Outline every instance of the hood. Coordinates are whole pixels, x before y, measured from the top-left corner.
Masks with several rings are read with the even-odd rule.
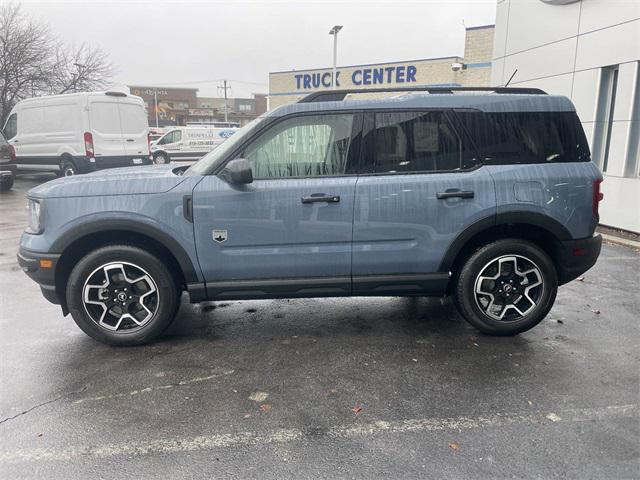
[[[166,192],[183,182],[185,177],[175,174],[174,170],[179,167],[172,165],[155,165],[153,166],[139,167],[139,166],[102,170],[88,174],[65,177],[50,181],[29,190],[27,196],[39,198],[84,197],[122,195],[154,194]]]

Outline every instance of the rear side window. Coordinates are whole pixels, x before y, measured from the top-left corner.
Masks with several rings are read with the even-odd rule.
[[[147,122],[145,113],[142,105],[130,104],[124,103],[119,105],[122,128],[122,133],[126,135],[129,134],[141,134],[145,132],[147,128]]]
[[[574,112],[456,112],[457,116],[465,127],[482,157],[485,164],[513,164],[536,163],[573,162],[590,161],[590,153],[587,141],[577,116]]]
[[[121,134],[121,130],[120,117],[117,103],[113,102],[94,102],[90,104],[90,120],[92,129],[101,134]]]
[[[452,171],[462,169],[462,141],[447,118],[444,112],[431,111],[427,112],[394,112],[376,113],[375,117],[374,144],[374,168],[376,173]]]

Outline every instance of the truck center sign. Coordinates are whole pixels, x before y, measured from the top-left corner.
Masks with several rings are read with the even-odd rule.
[[[396,66],[365,68],[354,69],[350,74],[351,84],[357,86],[395,84],[416,82],[416,74],[418,70],[415,65],[400,65]],[[317,72],[315,73],[302,73],[294,75],[297,90],[328,88],[332,86],[332,72]],[[341,70],[337,70],[336,75],[336,86],[341,87]]]

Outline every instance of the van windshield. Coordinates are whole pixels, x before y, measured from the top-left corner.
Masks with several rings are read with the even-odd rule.
[[[237,132],[186,170],[184,176],[197,175],[203,175],[215,168],[220,162],[226,158],[227,153],[231,152],[235,147],[243,142],[257,127],[260,124],[265,120],[267,114],[263,114],[238,130]]]

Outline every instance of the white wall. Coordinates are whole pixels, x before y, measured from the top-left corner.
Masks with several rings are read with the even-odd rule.
[[[608,127],[607,114],[608,103],[602,101],[606,83],[603,68],[619,66],[608,159],[603,186],[605,197],[600,209],[602,224],[640,233],[640,163],[638,145],[640,132],[640,0],[582,0],[576,1],[498,0],[491,80],[491,85],[504,85],[517,68],[511,86],[535,86],[553,94],[565,95],[573,100],[591,146],[594,160],[602,169]]]

